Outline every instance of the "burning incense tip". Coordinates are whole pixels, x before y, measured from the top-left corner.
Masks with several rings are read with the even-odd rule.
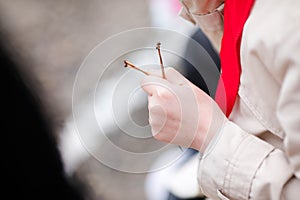
[[[124,60],[124,66],[125,68],[128,67],[128,64],[126,60]]]
[[[156,46],[157,51],[159,48],[160,50],[161,43],[159,41]]]

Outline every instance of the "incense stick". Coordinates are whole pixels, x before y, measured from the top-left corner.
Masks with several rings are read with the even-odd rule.
[[[128,67],[128,66],[145,74],[146,75],[151,75],[149,73],[141,69],[133,64],[126,60],[124,60],[124,67]]]
[[[161,49],[160,48],[161,44],[159,41],[156,46],[157,51],[158,51],[160,62],[160,64],[162,72],[162,78],[165,79],[166,79],[166,77],[164,69],[163,62],[161,54]]]

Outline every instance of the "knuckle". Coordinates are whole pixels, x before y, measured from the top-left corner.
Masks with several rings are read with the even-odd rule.
[[[159,94],[160,97],[166,100],[168,100],[172,99],[174,95],[173,95],[171,91],[167,89],[163,89],[165,90],[162,90]]]
[[[167,67],[169,68],[165,68],[165,72],[168,73],[176,71],[173,67]]]
[[[163,110],[161,106],[157,105],[151,105],[147,108],[149,109],[149,113],[154,119],[156,115],[160,115],[163,114]]]
[[[153,136],[156,140],[160,140],[161,137],[159,133],[154,133]]]
[[[153,137],[157,140],[161,141],[165,141],[165,139],[163,135],[163,133],[159,132],[153,135]]]

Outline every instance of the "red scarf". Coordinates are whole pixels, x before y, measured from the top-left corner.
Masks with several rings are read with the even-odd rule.
[[[240,47],[243,28],[246,21],[249,15],[255,0],[226,0],[224,10],[224,32],[220,54],[222,71],[221,76],[217,90],[216,97],[216,101],[228,118],[230,114],[234,105],[238,90],[240,81],[241,66],[240,59]]]

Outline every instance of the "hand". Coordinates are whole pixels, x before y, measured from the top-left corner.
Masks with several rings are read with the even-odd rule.
[[[214,134],[220,130],[226,118],[213,99],[189,81],[178,72],[172,68],[166,68],[166,80],[154,75],[147,76],[142,80],[141,85],[145,92],[148,93],[149,125],[150,124],[153,136],[158,140],[165,142],[193,148],[203,153]]]

